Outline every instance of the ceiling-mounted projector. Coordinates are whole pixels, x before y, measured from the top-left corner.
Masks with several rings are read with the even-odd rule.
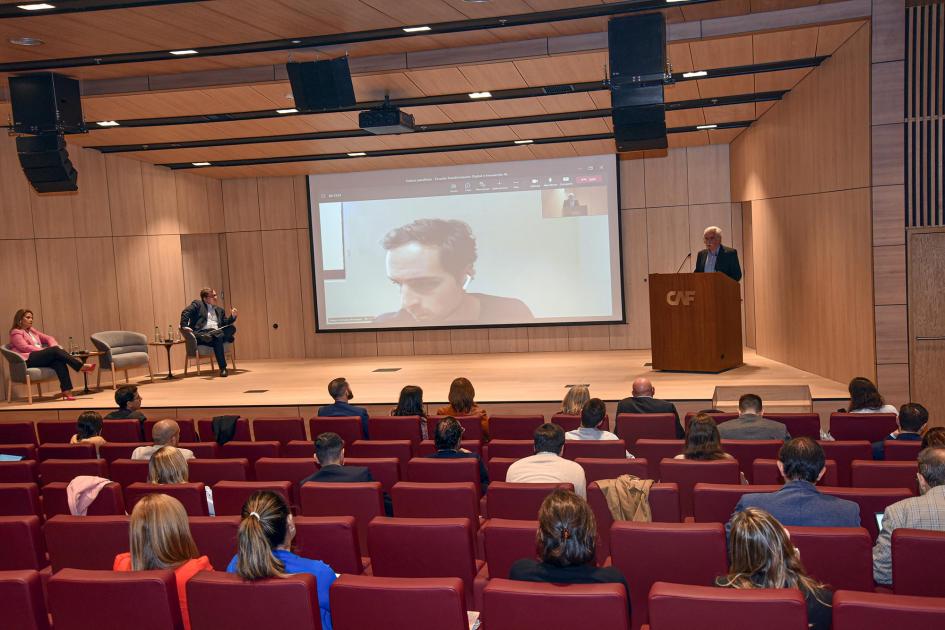
[[[398,108],[389,104],[389,97],[385,97],[385,104],[380,108],[363,111],[359,114],[359,124],[360,128],[375,135],[407,133],[415,131],[414,118],[411,114],[403,112]]]

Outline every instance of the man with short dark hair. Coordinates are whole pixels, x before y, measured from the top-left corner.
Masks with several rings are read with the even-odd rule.
[[[460,458],[477,459],[479,462],[481,490],[483,494],[486,492],[489,482],[488,472],[479,455],[461,447],[461,442],[464,429],[458,420],[451,416],[447,416],[437,423],[434,433],[434,444],[437,452],[427,457],[432,458]]]
[[[655,398],[655,388],[650,380],[644,377],[639,377],[632,382],[632,396],[625,398],[619,402],[616,411],[616,415],[625,414],[639,414],[672,413],[675,419],[676,439],[684,439],[685,432],[680,421],[678,411],[673,403]]]
[[[741,396],[739,400],[739,417],[719,424],[718,428],[721,439],[734,440],[789,440],[791,437],[783,423],[763,418],[763,405],[760,396],[749,393]]]
[[[345,378],[341,377],[332,380],[328,385],[328,391],[334,400],[333,404],[320,407],[317,414],[320,417],[347,417],[356,416],[361,418],[362,432],[365,439],[369,439],[368,424],[368,413],[365,408],[351,405],[347,402],[353,398],[353,392]]]
[[[144,439],[144,424],[147,419],[140,409],[142,402],[137,385],[127,384],[118,387],[114,394],[114,398],[119,408],[104,416],[104,420],[119,419],[136,419],[140,421],[140,426],[141,438]]]
[[[896,440],[921,442],[923,437],[922,433],[928,421],[929,416],[928,412],[923,405],[911,402],[901,406],[897,419],[898,429],[886,437],[885,440]],[[872,444],[873,460],[885,460],[884,441],[880,440]]]
[[[231,308],[228,317],[222,307],[218,306],[218,296],[217,291],[209,287],[200,289],[200,300],[195,300],[182,311],[180,319],[180,329],[194,333],[198,345],[212,347],[221,378],[228,376],[224,344],[233,342],[236,329],[234,323],[238,316],[237,308]]]
[[[892,584],[891,535],[898,528],[945,531],[945,448],[931,447],[920,451],[918,458],[918,481],[920,496],[904,499],[889,506],[885,509],[882,521],[882,527],[873,550],[873,564],[874,580],[880,584]],[[928,561],[935,562],[931,557]]]
[[[581,416],[581,427],[566,433],[566,440],[619,440],[618,436],[611,432],[601,428],[605,424],[607,419],[606,404],[600,398],[592,398],[583,405]],[[628,458],[634,458],[628,451],[626,454]]]
[[[302,480],[302,484],[310,481],[317,482],[369,482],[374,481],[369,468],[362,466],[344,466],[344,441],[337,433],[326,432],[317,436],[315,443],[315,463],[320,465],[320,469],[308,477]]]
[[[559,425],[546,422],[534,431],[534,455],[515,461],[509,468],[506,475],[506,481],[512,483],[572,483],[576,494],[586,499],[586,478],[583,468],[575,462],[561,457],[565,441],[565,433]]]
[[[823,494],[818,491],[815,485],[826,472],[824,449],[814,440],[806,436],[789,440],[779,450],[778,468],[785,480],[784,486],[776,492],[744,494],[736,506],[735,514],[749,507],[759,508],[768,512],[784,525],[834,527],[861,527],[858,503]]]
[[[166,446],[171,446],[176,448],[183,456],[185,460],[194,459],[195,455],[191,450],[179,447],[180,428],[176,421],[169,419],[157,421],[152,428],[152,433],[153,445],[137,447],[132,453],[131,460],[149,460],[156,451]]]

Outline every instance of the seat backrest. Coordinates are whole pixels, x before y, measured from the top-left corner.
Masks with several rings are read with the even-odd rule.
[[[362,458],[346,457],[344,461],[345,465],[356,466],[364,466],[369,468],[374,481],[379,481],[382,485],[384,491],[389,493],[395,483],[401,480],[400,467],[400,462],[395,458]]]
[[[918,483],[917,479],[918,467],[917,461],[888,461],[854,460],[851,465],[851,486],[859,488],[867,487],[888,488],[908,488],[914,495],[918,493]]]
[[[889,505],[912,496],[911,492],[903,488],[855,488],[833,487],[821,487],[820,491],[825,494],[856,502],[860,509],[861,526],[868,530],[874,542],[878,535],[878,528],[876,523],[875,514],[884,512]]]
[[[884,440],[884,457],[886,461],[910,461],[915,462],[922,446],[922,441],[902,440]]]
[[[53,575],[48,584],[49,609],[57,630],[97,630],[119,626],[139,630],[182,630],[183,626],[175,576],[173,570],[118,572],[98,570],[65,569]],[[98,601],[103,605],[88,605]]]
[[[467,630],[469,626],[467,618],[463,584],[460,579],[447,577],[429,578],[402,578],[353,575],[342,575],[331,587],[330,600],[333,626],[340,628],[383,628],[387,630]]]
[[[853,460],[868,460],[872,458],[872,451],[871,444],[866,441],[817,441],[822,447],[828,460],[834,460],[837,464],[839,486],[850,487],[851,479],[851,466]]]
[[[47,564],[45,545],[40,528],[40,519],[34,515],[28,516],[0,516],[0,566],[0,571],[23,570],[42,570]]]
[[[359,536],[359,543],[362,549],[367,549],[368,525],[372,519],[384,514],[382,491],[380,483],[376,481],[364,483],[327,483],[307,482],[301,486],[301,513],[306,516],[351,516],[355,518]]]
[[[581,419],[580,415],[556,413],[548,420],[549,423],[558,424],[566,432],[579,429],[581,426]],[[602,429],[611,430],[609,417],[605,416]]]
[[[873,542],[866,530],[862,528],[808,527],[788,526],[792,544],[800,551],[803,564],[809,575],[828,585],[834,590],[842,589],[866,591],[873,591],[872,566],[872,548]]]
[[[181,441],[178,445],[179,448],[183,448],[193,451],[195,458],[206,459],[215,459],[218,455],[218,445],[214,442],[185,442]]]
[[[755,459],[752,468],[752,483],[759,485],[771,485],[780,484],[784,481],[777,466],[777,459]],[[837,463],[833,460],[826,460],[825,465],[826,471],[824,475],[817,483],[817,485],[824,486],[836,486],[839,484]]]
[[[138,442],[142,441],[141,425],[139,420],[131,419],[110,419],[103,422],[102,431],[102,437],[108,442],[117,442],[121,443]]]
[[[715,523],[727,523],[730,519],[738,502],[744,494],[755,493],[769,493],[778,491],[782,488],[782,484],[762,485],[746,485],[697,483],[693,489],[693,515],[696,522]]]
[[[0,447],[0,453],[11,455],[18,456],[25,460],[31,460],[38,461],[37,453],[38,449],[36,445],[32,444],[7,444]]]
[[[317,467],[313,458],[259,458],[254,465],[255,477],[258,482],[275,481],[291,481],[291,501],[292,505],[298,505],[300,500],[299,493],[299,485],[301,481],[316,472]]]
[[[494,440],[527,440],[532,442],[534,431],[545,422],[543,415],[495,415],[490,417],[488,424],[490,437]]]
[[[122,487],[117,482],[110,482],[101,488],[97,496],[87,509],[87,515],[118,515],[125,514]],[[54,482],[43,486],[42,491],[43,507],[47,520],[58,514],[70,514],[67,490],[69,482]]]
[[[435,441],[431,439],[421,441],[418,447],[417,454],[418,457],[425,457],[433,454],[436,452]],[[482,454],[483,446],[482,442],[479,440],[470,440],[464,439],[460,441],[460,447],[476,454]]]
[[[486,464],[488,475],[490,480],[490,484],[499,481],[505,481],[508,469],[517,459],[513,458],[499,457],[491,457]]]
[[[19,461],[8,461],[0,462],[0,483],[38,483],[39,477],[39,470],[38,463],[34,460],[28,460],[24,459]]]
[[[255,491],[268,490],[280,494],[291,506],[294,495],[292,488],[298,482],[282,481],[220,481],[212,486],[215,514],[220,515],[240,515],[244,504]]]
[[[212,418],[202,418],[197,420],[197,430],[200,441],[211,442],[217,442],[212,429]],[[240,441],[251,441],[251,436],[249,420],[246,418],[238,418],[236,424],[233,440]]]
[[[519,440],[497,439],[493,438],[488,444],[488,449],[487,458],[505,458],[518,459],[530,456],[535,453],[533,439],[524,440],[518,439]]]
[[[125,499],[129,515],[137,502],[144,496],[148,494],[164,494],[174,497],[182,503],[188,515],[197,516],[207,516],[209,513],[204,483],[199,482],[189,482],[191,483],[169,484],[134,483],[125,488]]]
[[[38,448],[38,457],[39,461],[43,461],[47,459],[93,459],[97,457],[95,446],[91,444],[69,444],[67,439],[67,443],[43,443]]]
[[[753,484],[753,462],[757,459],[777,459],[780,450],[784,443],[780,440],[722,440],[721,444],[723,451],[730,454],[738,461],[740,470],[744,473],[749,482]]]
[[[662,459],[668,458],[672,458],[683,452],[684,446],[684,440],[674,440],[638,439],[634,447],[633,456],[647,460],[649,468],[647,478],[658,480],[660,479],[660,463]]]
[[[110,443],[104,444],[99,447],[99,456],[106,461],[110,463],[119,459],[130,459],[135,449],[142,447],[147,447],[153,444],[149,442],[120,442],[116,443]]]
[[[91,339],[98,349],[104,351],[109,351],[114,355],[130,352],[148,352],[147,342],[148,342],[146,335],[133,331],[114,330],[97,332],[91,335]]]
[[[520,520],[496,518],[491,518],[486,521],[481,530],[484,543],[484,555],[488,568],[488,578],[508,578],[513,564],[522,558],[536,558],[536,538],[538,527],[538,520]]]
[[[714,419],[717,425],[732,419],[736,419],[739,415],[738,413],[730,412],[719,412],[713,413],[706,414]],[[686,412],[684,419],[684,429],[688,429],[689,424],[691,420],[698,412]]]
[[[308,424],[309,428],[310,442],[314,442],[320,434],[330,432],[338,434],[344,441],[347,446],[358,440],[364,439],[362,426],[360,416],[348,416],[320,417],[316,416],[309,419]]]
[[[194,422],[192,418],[171,418],[177,423],[180,430],[179,438],[179,442],[197,442],[198,438]],[[153,441],[153,428],[156,423],[160,421],[159,419],[151,419],[144,422],[144,439],[147,441]]]
[[[241,520],[239,516],[218,516],[213,517],[207,516],[189,516],[189,527],[200,554],[207,556],[216,571],[225,571],[233,557],[237,554],[238,546],[238,529]]]
[[[479,415],[473,416],[452,416],[458,421],[464,429],[463,436],[463,440],[469,440],[482,441],[483,435],[481,421]],[[447,417],[442,415],[435,415],[426,417],[427,433],[431,441],[435,433],[436,427],[439,421]]]
[[[833,630],[887,630],[895,628],[937,628],[945,627],[945,599],[938,597],[923,597],[893,594],[840,591],[835,594],[832,604],[833,612]]]
[[[108,478],[108,463],[103,459],[48,459],[40,462],[39,469],[42,486],[52,482],[69,482],[77,476],[84,475]]]
[[[620,521],[614,523],[610,532],[610,548],[613,565],[623,573],[630,587],[632,625],[635,629],[648,622],[647,599],[652,583],[661,581],[695,585],[712,586],[716,577],[725,574],[728,569],[725,533],[724,527],[717,523],[641,523]]]
[[[893,531],[891,538],[893,581],[893,589],[896,594],[935,597],[945,597],[945,582],[941,579],[939,562],[929,561],[934,558],[939,559],[945,557],[945,532],[939,531],[898,528]]]
[[[601,626],[613,630],[629,630],[627,595],[623,585],[614,583],[588,584],[557,584],[491,579],[483,591],[483,620],[487,619],[489,630],[518,630],[524,628],[581,628],[589,626],[589,620],[606,620]]]
[[[501,481],[492,481],[486,496],[487,512],[490,518],[498,518],[518,520],[533,520],[537,519],[539,508],[546,497],[558,488],[573,490],[573,483],[512,483]]]
[[[623,413],[616,416],[616,435],[625,441],[628,446],[632,448],[638,439],[676,439],[676,423],[675,416],[670,413],[648,414],[631,414]]]
[[[34,515],[42,519],[38,485],[34,483],[1,483],[0,488],[0,516],[23,516]]]
[[[288,628],[308,628],[320,630],[321,624],[315,577],[307,572],[282,577],[247,581],[234,574],[219,572],[201,572],[189,580],[186,587],[190,617],[190,627],[194,630],[218,630],[222,628],[264,628],[272,625],[274,612],[278,611],[279,625]]]
[[[117,459],[111,462],[109,466],[109,478],[118,483],[124,488],[133,483],[142,483],[147,482],[149,473],[149,461],[145,460]]]
[[[218,447],[218,454],[220,458],[244,458],[248,460],[250,465],[250,472],[255,461],[263,457],[280,457],[280,445],[278,441],[235,441],[235,440]]]
[[[4,602],[3,609],[4,622],[20,630],[49,630],[49,623],[40,576],[36,570],[10,570],[0,573],[0,601]]]
[[[259,417],[252,420],[252,432],[256,441],[276,441],[282,446],[293,440],[306,440],[305,426],[301,417],[272,418]]]
[[[625,440],[568,440],[565,444],[562,456],[567,459],[572,460],[579,458],[589,458],[606,459],[625,460],[627,450]]]
[[[87,516],[83,517],[63,515],[58,515],[47,521],[43,529],[50,562],[54,572],[67,568],[111,570],[116,555],[129,551],[129,517],[124,515],[106,516]]]
[[[703,482],[725,484],[723,483],[740,484],[739,463],[735,460],[722,460],[706,461],[665,459],[660,462],[660,481],[677,483],[680,491],[680,506],[682,517],[693,516],[693,489],[696,483]]]
[[[35,422],[38,439],[38,444],[50,443],[59,444],[68,444],[72,435],[76,434],[77,426],[75,420],[66,421],[56,420],[39,420]]]
[[[11,444],[38,444],[35,426],[32,421],[20,421],[16,422],[4,422],[0,423],[0,445]]]
[[[413,455],[413,448],[409,440],[375,440],[359,440],[345,447],[346,462],[349,458],[394,458],[398,460],[401,478],[406,478],[406,464]]]
[[[468,518],[474,532],[479,529],[479,501],[478,482],[464,482],[432,483],[400,482],[394,485],[391,494],[394,513],[399,517],[422,518]]]
[[[588,502],[595,515],[598,526],[597,559],[598,564],[602,564],[611,553],[610,546],[610,529],[615,522],[604,495],[596,481],[588,485]],[[653,522],[676,523],[680,522],[679,491],[676,483],[654,483],[650,489],[650,493],[648,498]]]
[[[314,443],[309,440],[293,440],[282,446],[281,451],[282,457],[291,458],[304,458],[313,459],[314,455]]]
[[[864,440],[870,442],[881,441],[892,432],[897,429],[897,416],[893,413],[847,413],[835,412],[830,414],[829,425],[831,435],[838,441]]]
[[[237,458],[201,459],[197,458],[188,460],[189,480],[193,482],[200,482],[210,486],[220,481],[226,480],[235,481],[246,481],[249,477],[250,466],[248,458]]]
[[[480,463],[478,459],[470,458],[445,459],[429,458],[412,458],[407,465],[407,480],[413,482],[438,483],[463,482],[474,482],[478,487],[480,480]]]
[[[351,516],[335,516],[319,517],[299,516],[294,519],[296,534],[293,544],[297,554],[303,557],[321,560],[326,563],[337,573],[361,574],[364,569],[355,518]]]
[[[815,440],[819,440],[821,426],[820,421],[820,417],[818,413],[764,413],[763,417],[767,419],[776,421],[785,424],[788,432],[792,438],[803,437],[809,437]]]
[[[653,586],[648,599],[650,630],[682,630],[697,627],[701,630],[757,630],[761,619],[765,630],[801,630],[808,627],[807,610],[803,595],[796,589],[737,589],[708,586],[697,586],[657,582]]]
[[[615,479],[621,475],[628,474],[643,479],[648,478],[648,462],[644,459],[611,459],[583,458],[575,459],[584,470],[587,483],[603,479]]]
[[[408,440],[415,451],[421,439],[420,426],[421,418],[417,416],[379,416],[377,417],[369,417],[369,434],[372,440]]]

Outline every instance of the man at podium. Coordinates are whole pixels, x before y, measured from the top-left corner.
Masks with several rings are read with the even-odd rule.
[[[722,272],[737,282],[743,277],[738,258],[737,250],[721,245],[722,235],[722,229],[716,226],[709,226],[704,231],[704,241],[706,248],[698,253],[695,270],[696,273],[709,272]]]

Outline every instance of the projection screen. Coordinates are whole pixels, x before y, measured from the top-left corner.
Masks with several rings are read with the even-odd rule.
[[[318,331],[592,323],[624,321],[616,157],[612,155],[320,175],[309,176],[313,277]]]

